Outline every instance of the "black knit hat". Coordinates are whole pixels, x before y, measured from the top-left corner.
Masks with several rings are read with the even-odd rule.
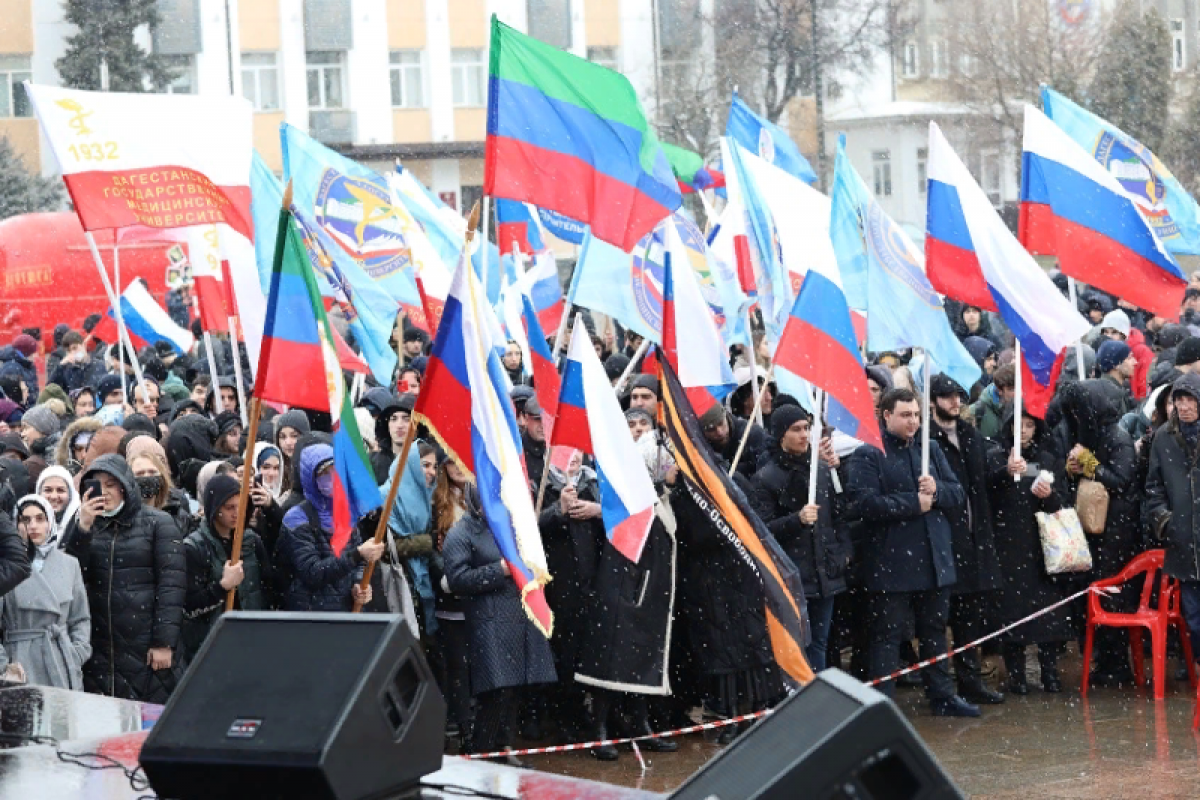
[[[1180,342],[1176,348],[1175,365],[1180,367],[1195,363],[1200,361],[1200,338],[1194,337],[1189,337]]]
[[[786,405],[775,409],[771,416],[770,423],[770,430],[772,438],[778,443],[792,426],[798,422],[804,420],[811,421],[812,417],[806,410],[797,405]]]

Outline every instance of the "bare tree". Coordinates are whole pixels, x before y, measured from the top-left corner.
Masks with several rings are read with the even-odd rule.
[[[1025,102],[1038,103],[1041,84],[1047,84],[1069,96],[1079,97],[1096,71],[1104,29],[1103,21],[1096,17],[1074,25],[1067,23],[1052,4],[1042,0],[974,0],[970,2],[946,4],[946,21],[942,24],[952,57],[947,83],[949,99],[956,100],[974,112],[1013,132],[1021,131]]]

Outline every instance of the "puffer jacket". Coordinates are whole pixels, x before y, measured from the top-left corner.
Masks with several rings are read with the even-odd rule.
[[[0,348],[0,377],[7,375],[13,375],[21,379],[26,384],[28,401],[31,405],[39,393],[38,375],[34,363],[14,347],[10,345]]]
[[[324,497],[317,488],[316,475],[319,465],[333,460],[333,448],[325,444],[313,444],[300,453],[299,474],[305,500],[285,514],[277,560],[286,560],[290,566],[291,579],[284,605],[286,611],[350,611],[353,605],[352,587],[362,576],[364,561],[357,550],[362,540],[356,527],[352,527],[349,540],[339,556],[332,549],[332,532],[325,529],[320,518],[322,511],[332,514],[332,499]]]
[[[165,703],[182,672],[178,647],[186,593],[186,562],[180,533],[169,515],[143,504],[131,471],[122,457],[111,454],[98,457],[82,475],[83,481],[105,472],[121,483],[125,503],[114,517],[97,517],[90,530],[82,530],[77,516],[67,529],[65,549],[79,560],[91,608],[93,656],[83,667],[86,691],[147,702]],[[148,649],[168,647],[175,652],[171,668],[155,671],[147,663]]]

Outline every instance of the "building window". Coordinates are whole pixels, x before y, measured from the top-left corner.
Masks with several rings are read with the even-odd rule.
[[[1170,27],[1172,39],[1172,71],[1177,72],[1183,72],[1186,68],[1185,29],[1184,19],[1173,19],[1170,23]]]
[[[243,92],[244,97],[251,102],[256,111],[268,111],[280,109],[279,92],[279,75],[276,52],[248,52],[241,55],[241,69]]]
[[[948,45],[946,41],[942,39],[933,39],[930,44],[931,50],[931,60],[930,75],[934,78],[943,78],[948,77],[949,71]]]
[[[917,148],[917,169],[918,189],[919,195],[925,195],[927,191],[927,148]]]
[[[615,71],[619,71],[617,47],[604,46],[602,47],[587,47],[587,58],[594,63]]]
[[[452,95],[453,105],[457,107],[483,107],[486,102],[485,78],[486,68],[483,49],[452,49],[451,54],[452,78]]]
[[[345,74],[343,53],[339,51],[306,52],[307,94],[309,107],[315,109],[337,109],[345,107]]]
[[[686,59],[668,59],[664,58],[660,63],[662,89],[665,94],[672,95],[679,95],[687,87],[691,71],[691,61]]]
[[[998,150],[984,150],[980,154],[979,184],[994,207],[999,208],[1002,204],[1002,181],[1001,158]]]
[[[160,59],[173,77],[165,88],[165,92],[171,94],[196,94],[195,73],[195,60],[193,55],[161,55]]]
[[[916,78],[919,74],[919,49],[916,41],[909,41],[904,44],[902,54],[902,73],[904,78]]]
[[[418,50],[401,50],[389,52],[390,68],[390,81],[392,106],[400,108],[421,108],[425,106],[423,94],[422,53]]]
[[[526,0],[528,27],[528,34],[551,46],[568,51],[572,45],[571,0]]]
[[[32,112],[26,91],[21,85],[22,81],[31,80],[31,72],[30,57],[24,56],[0,55],[0,117],[31,117]]]
[[[959,57],[958,61],[960,74],[966,77],[973,77],[975,73],[975,59],[970,53],[962,53]]]
[[[872,151],[874,192],[877,197],[892,197],[892,177],[889,150]]]

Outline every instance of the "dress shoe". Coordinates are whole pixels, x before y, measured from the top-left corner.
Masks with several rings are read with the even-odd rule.
[[[1044,692],[1049,693],[1062,693],[1063,687],[1057,669],[1049,669],[1043,668],[1041,676],[1042,687]]]
[[[485,760],[498,764],[516,768],[525,768],[526,764],[514,755],[509,754],[493,757]]]
[[[959,686],[959,696],[966,700],[970,703],[978,705],[997,705],[1005,703],[1005,698],[1002,693],[991,690],[981,682],[972,686]]]
[[[589,749],[590,755],[600,761],[611,762],[619,759],[619,753],[615,745],[609,744],[605,744]]]
[[[981,717],[981,712],[978,706],[969,703],[961,697],[955,695],[948,698],[930,700],[930,704],[933,715],[941,717]]]
[[[538,716],[529,716],[520,724],[519,734],[524,740],[532,742],[539,742],[548,737]]]
[[[1007,689],[1009,693],[1021,696],[1027,695],[1029,692],[1027,677],[1024,672],[1018,673],[1014,672],[1009,674],[1007,681]]]
[[[899,687],[904,688],[921,688],[923,685],[923,680],[919,672],[912,672],[901,676],[895,680],[895,684]]]
[[[678,749],[678,745],[674,740],[663,738],[652,738],[637,741],[637,746],[642,750],[649,752],[676,752]]]

